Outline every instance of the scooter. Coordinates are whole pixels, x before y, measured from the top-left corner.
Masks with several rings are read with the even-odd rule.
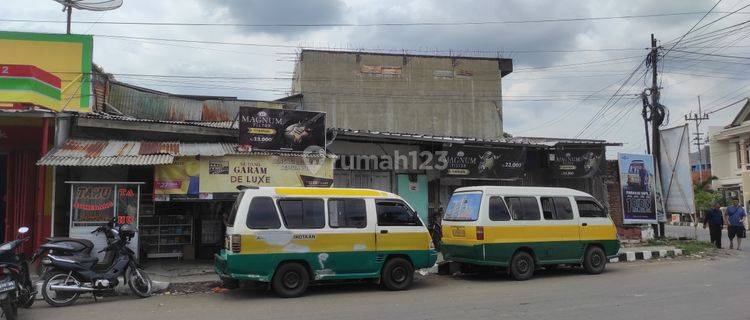
[[[87,239],[64,237],[52,237],[47,239],[47,242],[39,247],[32,255],[31,262],[35,261],[40,257],[47,253],[57,256],[77,256],[87,259],[91,259],[91,252],[94,247],[94,243]],[[115,218],[113,220],[97,228],[90,233],[95,234],[102,233],[105,235],[107,243],[109,244],[115,241]],[[114,256],[112,253],[108,253],[103,261],[98,261],[97,268],[106,268],[109,264]],[[39,274],[43,279],[47,268],[43,264],[39,269]]]
[[[35,287],[32,283],[30,278],[28,264],[24,259],[22,253],[16,253],[16,248],[30,238],[23,236],[29,231],[29,227],[21,227],[18,231],[20,238],[0,245],[0,277],[0,308],[5,319],[13,320],[17,319],[17,309],[19,306],[23,308],[30,308],[33,303],[36,294]]]
[[[42,287],[42,295],[47,303],[56,307],[72,305],[83,293],[92,293],[96,299],[97,294],[113,291],[119,283],[119,277],[123,276],[125,281],[136,296],[143,298],[151,296],[152,283],[149,277],[136,262],[135,254],[127,245],[135,235],[135,230],[130,224],[125,224],[116,229],[111,230],[116,240],[99,252],[114,252],[114,257],[109,265],[105,268],[96,268],[98,258],[77,255],[67,256],[61,256],[49,254],[40,261],[48,270]]]

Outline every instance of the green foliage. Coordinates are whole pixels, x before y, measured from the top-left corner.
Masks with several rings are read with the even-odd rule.
[[[697,212],[704,212],[708,210],[712,207],[714,203],[718,202],[721,206],[727,206],[728,204],[727,200],[722,194],[714,192],[708,189],[708,188],[713,180],[717,179],[717,177],[713,176],[701,182],[697,182],[694,186],[694,196],[696,207]]]

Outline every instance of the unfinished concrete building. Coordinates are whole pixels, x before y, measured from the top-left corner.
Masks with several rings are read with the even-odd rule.
[[[499,138],[503,133],[502,99],[501,78],[512,71],[512,60],[500,58],[460,57],[309,50],[302,50],[294,70],[292,96],[283,100],[287,102],[298,102],[298,109],[327,112],[327,126],[350,129],[486,138]]]

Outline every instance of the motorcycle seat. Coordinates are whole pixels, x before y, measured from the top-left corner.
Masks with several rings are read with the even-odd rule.
[[[80,243],[81,244],[87,247],[93,248],[94,244],[93,242],[87,239],[74,238],[62,237],[49,237],[51,238],[47,238],[48,243],[63,242],[67,242],[67,241]]]

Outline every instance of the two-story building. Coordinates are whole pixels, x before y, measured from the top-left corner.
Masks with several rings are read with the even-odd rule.
[[[743,204],[746,198],[750,200],[750,101],[749,99],[730,124],[724,127],[709,127],[711,173],[718,178],[712,183],[714,189],[719,191],[729,198],[738,197]]]

